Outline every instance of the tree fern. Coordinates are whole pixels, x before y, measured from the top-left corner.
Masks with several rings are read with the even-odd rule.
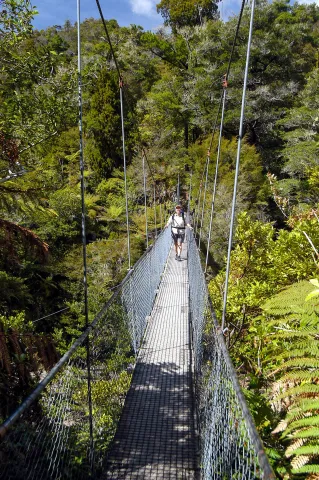
[[[277,365],[270,374],[274,379],[272,390],[273,391],[274,407],[286,412],[285,418],[279,423],[273,433],[281,433],[281,438],[289,443],[285,453],[286,457],[291,458],[291,465],[293,473],[315,475],[319,468],[319,354],[318,329],[319,317],[318,299],[309,293],[313,291],[313,285],[309,282],[302,281],[295,284],[269,299],[263,307],[265,313],[272,326],[271,337],[273,341],[269,351],[276,355]],[[308,295],[309,301],[304,301]],[[310,480],[311,476],[306,477]]]
[[[317,303],[318,305],[318,301],[315,297],[308,301],[310,302],[305,303],[305,297],[313,291],[313,285],[306,281],[302,281],[297,283],[296,283],[289,287],[284,289],[279,293],[273,297],[270,298],[263,306],[263,310],[269,315],[276,318],[280,317],[286,321],[289,320],[300,322],[301,325],[316,325],[319,321]]]

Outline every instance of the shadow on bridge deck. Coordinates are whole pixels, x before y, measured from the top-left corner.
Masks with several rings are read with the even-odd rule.
[[[198,479],[197,450],[197,442],[194,425],[191,355],[189,333],[187,247],[183,252],[181,262],[175,261],[175,253],[171,250],[138,359],[130,390],[127,396],[119,427],[105,465],[105,479],[175,479]]]

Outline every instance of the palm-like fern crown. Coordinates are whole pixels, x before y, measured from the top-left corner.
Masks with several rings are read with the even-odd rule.
[[[319,331],[319,298],[315,295],[306,302],[305,298],[315,289],[310,282],[304,281],[293,284],[268,300],[262,307],[268,320],[273,326],[272,337],[273,341],[270,350],[276,355],[277,363],[276,368],[269,374],[274,377],[273,392],[274,407],[283,410],[285,416],[273,433],[282,432],[282,438],[287,440],[288,446],[285,453],[287,457],[291,459],[292,475],[297,474],[299,478],[318,478],[319,470]]]

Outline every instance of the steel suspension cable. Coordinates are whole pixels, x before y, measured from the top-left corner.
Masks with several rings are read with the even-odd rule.
[[[242,98],[240,121],[238,140],[236,163],[235,179],[234,183],[233,196],[230,227],[228,247],[227,262],[225,284],[223,304],[222,323],[222,330],[224,330],[225,324],[227,300],[230,268],[230,261],[233,237],[237,190],[239,171],[240,161],[241,145],[243,134],[244,115],[247,84],[249,64],[253,25],[255,4],[255,0],[251,0],[251,11],[249,33],[247,48],[245,71]]]
[[[83,262],[84,301],[85,325],[87,329],[89,325],[88,314],[88,298],[87,275],[87,262],[86,239],[85,203],[84,165],[83,152],[83,130],[82,107],[82,71],[81,52],[80,17],[80,0],[77,0],[77,31],[78,53],[78,94],[79,116],[79,137],[80,159],[81,192],[82,227]],[[88,393],[89,419],[90,449],[90,462],[92,473],[94,468],[94,461],[93,457],[94,453],[93,436],[92,398],[91,383],[90,350],[89,337],[87,337],[86,342],[87,366],[88,379],[87,377]]]
[[[192,170],[190,173],[190,181],[189,188],[188,205],[188,215],[190,215],[190,203],[191,199],[192,187]]]
[[[208,167],[210,159],[210,153],[212,146],[212,144],[215,133],[217,127],[217,123],[222,103],[222,96],[221,96],[218,109],[213,128],[211,137],[205,165],[202,175],[202,177],[200,185],[200,190],[198,200],[198,210],[196,220],[196,225],[195,232],[197,232],[200,208],[200,203],[202,188],[202,184],[205,173],[206,171],[205,191],[204,196],[206,200],[207,179],[208,177]],[[204,207],[204,203],[203,201],[201,218],[203,217]],[[199,238],[199,246],[200,244],[200,236]],[[200,233],[201,235],[201,230]]]
[[[159,204],[160,208],[160,218],[161,228],[161,232],[163,229],[163,224],[162,209],[162,205],[161,203]]]
[[[35,320],[32,320],[32,323],[35,323],[48,318],[64,311],[68,310],[71,307],[66,307],[64,308],[59,310],[42,317]]]
[[[124,120],[123,94],[123,88],[124,84],[117,60],[108,31],[99,0],[96,0],[96,2],[106,35],[107,39],[116,68],[118,75],[120,95],[121,118],[122,140],[123,161],[124,175],[125,194],[126,216],[127,235],[127,239],[128,259],[129,269],[131,269],[130,229],[129,219],[128,198],[127,180],[126,161],[125,135]]]
[[[146,181],[145,162],[145,157],[143,153],[142,155],[143,173],[143,180],[144,198],[145,217],[145,226],[146,244],[146,245],[148,249],[148,226],[147,209],[147,205],[146,186]]]
[[[156,182],[153,173],[152,169],[149,162],[144,148],[142,148],[142,155],[144,156],[148,166],[153,182],[153,196],[154,210],[154,214],[155,234],[155,240],[157,237],[157,220],[156,201]]]
[[[201,218],[199,234],[198,247],[200,250],[201,238],[203,224],[204,212],[206,200],[206,196],[208,179],[208,175],[210,160],[210,152],[209,150],[207,157],[206,169],[206,173],[204,189],[203,201],[202,208]]]
[[[196,220],[194,224],[194,230],[197,234],[199,215],[201,202],[201,198],[203,183],[203,179],[205,174],[207,162],[207,156],[206,158],[205,167],[202,173],[201,181],[200,182],[200,187],[198,196],[197,201],[197,205]]]
[[[119,81],[120,89],[121,116],[122,138],[123,159],[124,167],[124,173],[125,195],[126,214],[127,236],[128,259],[129,269],[131,269],[131,262],[130,241],[130,228],[129,221],[128,198],[127,178],[126,163],[126,158],[125,137],[124,120],[123,97],[123,90],[122,92],[123,84],[121,77]]]
[[[236,28],[236,30],[233,42],[230,56],[226,73],[224,76],[224,82],[227,82],[229,74],[234,52],[238,35],[242,17],[245,4],[246,0],[242,0],[242,4]],[[220,111],[222,104],[223,104],[224,92],[222,92],[220,100],[219,106],[214,125],[212,133],[209,147],[208,152],[207,159],[208,165],[210,161],[210,153],[212,146],[212,144],[216,129]],[[208,173],[208,166],[207,166],[205,186],[204,193],[204,200],[202,205],[201,222],[199,237],[199,247],[200,249],[201,235],[203,221],[205,204],[206,196],[207,185]],[[197,219],[198,222],[198,216]]]
[[[216,162],[214,182],[213,191],[213,195],[212,199],[210,219],[209,232],[207,248],[205,266],[205,274],[207,271],[208,259],[209,255],[209,251],[211,239],[212,223],[214,211],[215,200],[217,185],[217,181],[219,165],[221,146],[222,133],[223,129],[224,115],[226,96],[226,88],[224,88],[223,97],[222,110],[220,128],[218,145],[218,149]]]
[[[156,202],[156,191],[155,182],[154,184],[153,189],[153,193],[154,209],[154,216],[155,232],[155,240],[157,237],[157,219]]]
[[[108,31],[105,20],[103,14],[100,4],[99,0],[96,0],[96,2],[99,12],[104,28],[106,34],[107,40],[109,44],[112,56],[115,64],[119,79],[122,79],[121,74],[117,60],[112,44]]]
[[[240,11],[237,24],[236,30],[230,56],[228,64],[227,71],[225,75],[225,79],[227,82],[229,74],[232,61],[238,35],[241,22],[245,4],[246,0],[242,0],[241,10]]]

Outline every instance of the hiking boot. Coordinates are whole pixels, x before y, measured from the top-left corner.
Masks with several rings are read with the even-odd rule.
[[[181,261],[181,256],[178,256],[178,261]]]
[[[176,253],[175,258],[177,261],[178,259],[178,255]]]

